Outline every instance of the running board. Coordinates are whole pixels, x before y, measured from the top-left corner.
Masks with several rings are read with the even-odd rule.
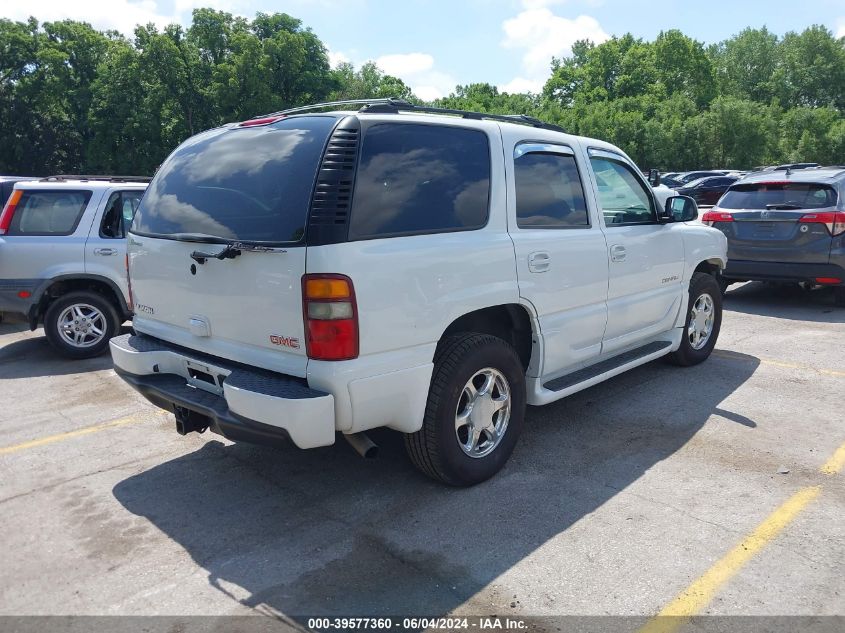
[[[553,392],[561,391],[611,371],[617,368],[671,347],[672,343],[668,341],[656,341],[645,345],[560,377],[543,384],[543,388]]]

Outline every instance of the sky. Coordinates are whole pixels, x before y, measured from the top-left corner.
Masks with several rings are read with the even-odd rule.
[[[767,27],[778,35],[822,23],[840,37],[845,37],[845,0],[704,0],[662,0],[658,2],[611,0],[39,0],[0,0],[0,17],[22,20],[32,15],[41,21],[69,18],[86,21],[101,29],[116,29],[130,36],[136,24],[152,22],[160,26],[173,22],[189,25],[192,8],[208,6],[251,18],[257,12],[285,12],[304,21],[328,47],[331,63],[350,62],[357,66],[370,60],[376,61],[383,70],[404,80],[421,99],[429,100],[448,95],[459,83],[488,82],[507,92],[540,91],[549,75],[552,56],[566,56],[575,41],[586,38],[598,42],[627,32],[651,40],[661,31],[675,28],[707,44],[723,40],[747,27]]]

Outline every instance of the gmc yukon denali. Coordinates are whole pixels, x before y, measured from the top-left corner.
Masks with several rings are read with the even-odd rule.
[[[681,366],[704,362],[716,344],[721,322],[721,293],[716,278],[727,263],[725,234],[697,223],[695,201],[675,195],[659,206],[651,187],[625,152],[603,141],[573,136],[533,118],[435,109],[387,99],[323,104],[281,112],[207,131],[185,141],[162,165],[147,190],[128,233],[128,260],[135,333],[110,340],[116,372],[153,403],[174,412],[179,433],[210,430],[231,439],[270,444],[287,440],[302,448],[332,445],[339,432],[363,455],[375,448],[365,431],[384,426],[404,434],[409,457],[422,472],[449,485],[471,485],[489,478],[505,464],[523,427],[526,405],[545,405],[662,356]]]

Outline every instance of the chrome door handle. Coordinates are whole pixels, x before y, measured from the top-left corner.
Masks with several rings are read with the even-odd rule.
[[[530,272],[540,273],[549,270],[551,260],[549,252],[535,252],[528,255],[528,267]]]
[[[93,251],[95,255],[108,256],[117,254],[117,250],[110,248],[95,248]]]
[[[613,245],[610,250],[611,261],[616,262],[620,262],[625,261],[627,255],[625,247],[621,245]]]

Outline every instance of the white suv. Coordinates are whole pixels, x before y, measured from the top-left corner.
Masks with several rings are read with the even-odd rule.
[[[381,426],[404,433],[410,458],[426,474],[452,485],[471,485],[490,477],[506,463],[522,428],[526,404],[544,405],[666,354],[682,366],[704,361],[715,345],[721,322],[721,292],[714,276],[726,265],[726,239],[719,230],[685,223],[698,215],[693,200],[675,196],[658,208],[652,189],[625,153],[605,142],[572,136],[534,119],[417,107],[397,100],[376,100],[355,111],[324,111],[329,104],[275,114],[204,132],[187,140],[163,163],[144,197],[129,234],[128,254],[136,333],[111,340],[115,371],[152,402],[175,413],[179,433],[210,429],[231,439],[267,443],[288,438],[301,448],[331,445],[340,431],[364,455],[375,448],[363,432]]]
[[[121,324],[131,316],[125,267],[125,228],[130,222],[147,185],[144,178],[99,176],[56,176],[16,183],[0,216],[0,312],[23,314],[33,330],[42,322],[49,342],[60,352],[70,358],[91,357],[107,351],[109,339],[117,334]]]

